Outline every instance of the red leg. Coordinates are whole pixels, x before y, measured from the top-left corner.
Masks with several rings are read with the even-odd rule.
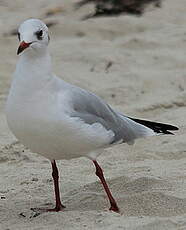
[[[99,178],[100,179],[106,193],[110,202],[111,207],[110,208],[109,210],[116,211],[114,212],[119,212],[119,209],[115,200],[113,197],[109,188],[104,177],[103,172],[101,168],[97,162],[97,161],[94,160],[93,162],[96,168],[96,174]]]
[[[55,160],[53,160],[52,162],[51,160],[52,168],[52,175],[54,183],[55,196],[56,204],[55,208],[51,209],[43,208],[32,208],[30,209],[34,211],[49,212],[56,212],[61,211],[65,208],[64,204],[63,206],[60,199],[59,184],[59,178],[57,166]]]
[[[60,199],[59,184],[59,177],[58,170],[55,160],[53,160],[52,162],[51,160],[52,168],[52,175],[54,183],[55,195],[56,205],[54,209],[50,209],[47,211],[54,211],[59,212],[57,211],[61,211],[65,208],[64,204],[63,206]]]

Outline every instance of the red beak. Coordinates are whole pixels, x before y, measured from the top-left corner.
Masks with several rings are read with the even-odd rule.
[[[18,55],[24,50],[28,47],[29,47],[31,43],[27,43],[23,41],[22,41],[19,46],[17,51],[17,55]]]

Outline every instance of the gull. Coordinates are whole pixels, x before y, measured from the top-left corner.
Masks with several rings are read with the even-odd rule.
[[[40,19],[28,19],[21,24],[18,30],[18,36],[20,43],[17,52],[19,56],[8,97],[6,107],[7,122],[11,130],[18,140],[32,151],[42,155],[51,161],[55,195],[55,207],[45,211],[62,211],[65,207],[62,203],[60,198],[59,183],[59,177],[56,160],[77,158],[84,156],[91,160],[95,166],[97,175],[101,182],[110,202],[110,210],[119,212],[119,208],[110,190],[104,177],[103,171],[98,163],[97,158],[100,154],[101,150],[119,144],[124,143],[133,144],[135,139],[143,137],[165,134],[172,134],[170,130],[178,130],[178,128],[172,125],[143,120],[129,117],[112,109],[104,100],[92,93],[64,81],[60,78],[53,74],[50,55],[48,51],[49,37],[48,27]]]

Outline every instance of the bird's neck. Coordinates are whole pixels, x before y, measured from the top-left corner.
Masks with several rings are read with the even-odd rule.
[[[46,51],[39,54],[37,54],[33,55],[25,52],[20,56],[16,66],[16,69],[14,79],[14,84],[18,87],[25,88],[25,90],[35,90],[40,89],[45,86],[46,83],[51,80],[52,76],[51,59],[49,54],[47,50]]]
[[[34,56],[32,52],[27,52],[23,53],[19,58],[18,63],[17,61],[16,71],[18,71],[20,73],[24,73],[28,74],[30,70],[32,72],[31,76],[36,76],[41,73],[46,75],[49,73],[51,73],[51,59],[49,54],[47,50],[46,50],[40,53],[35,53],[35,55]]]

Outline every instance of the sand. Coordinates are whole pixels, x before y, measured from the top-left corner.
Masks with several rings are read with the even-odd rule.
[[[186,3],[182,0],[165,0],[162,8],[147,12],[143,17],[124,16],[109,18],[92,19],[85,21],[79,20],[92,8],[87,6],[77,12],[73,11],[73,1],[49,0],[32,1],[16,0],[0,0],[0,48],[1,52],[0,73],[0,197],[0,230],[19,230],[100,229],[151,230],[186,230],[186,132],[186,12]],[[53,203],[53,183],[51,177],[51,168],[48,160],[28,150],[16,140],[7,127],[4,111],[4,107],[10,84],[12,74],[17,60],[16,51],[18,44],[17,38],[8,33],[28,17],[42,18],[46,21],[54,21],[58,23],[50,28],[51,37],[50,48],[53,60],[53,66],[55,73],[65,80],[69,82],[92,91],[103,98],[116,109],[129,115],[173,124],[179,126],[180,130],[175,136],[160,136],[137,140],[134,146],[122,145],[105,150],[98,160],[104,170],[105,175],[122,212],[119,214],[108,211],[109,204],[98,180],[92,162],[84,158],[57,161],[60,172],[60,189],[63,202],[67,207],[64,212],[56,213],[37,213],[30,209],[38,207],[51,207]],[[49,17],[45,17],[46,10],[62,6],[62,12]]]

